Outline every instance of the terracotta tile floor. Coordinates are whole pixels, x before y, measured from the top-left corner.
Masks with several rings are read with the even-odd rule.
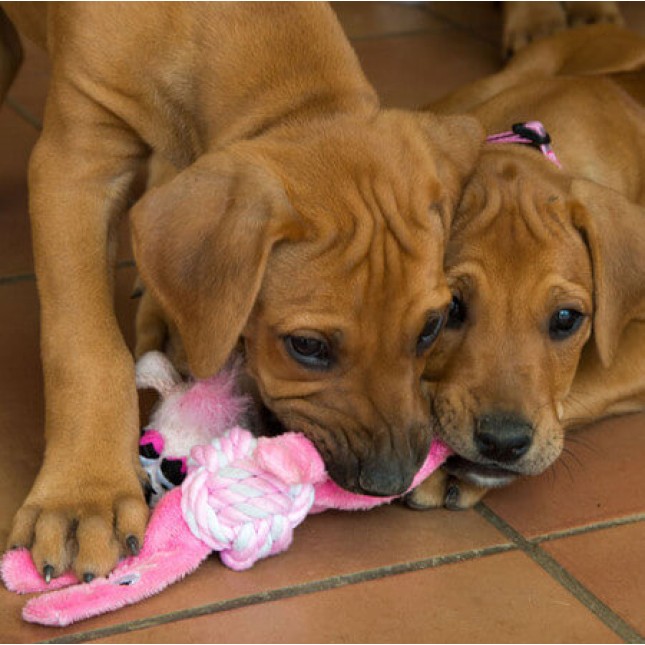
[[[478,509],[461,513],[439,512],[417,513],[395,506],[357,514],[330,513],[308,519],[298,530],[293,547],[284,555],[264,561],[247,573],[232,573],[213,559],[180,584],[143,603],[67,629],[40,628],[20,622],[20,610],[25,600],[0,589],[0,642],[230,642],[307,642],[311,641],[432,642],[645,642],[645,414],[604,422],[577,434],[571,443],[571,454],[546,474],[490,495]],[[38,311],[26,211],[26,163],[36,138],[48,80],[48,63],[43,55],[29,46],[26,63],[6,105],[0,109],[0,447],[0,540],[5,540],[12,515],[26,493],[37,470],[42,448],[43,401],[38,348]],[[336,8],[370,78],[388,105],[417,106],[499,67],[500,18],[493,3],[443,2],[413,3],[337,3]],[[134,306],[128,297],[134,273],[127,243],[122,251],[117,283],[117,306],[126,337],[131,341]],[[645,34],[645,2],[623,3],[629,25]]]

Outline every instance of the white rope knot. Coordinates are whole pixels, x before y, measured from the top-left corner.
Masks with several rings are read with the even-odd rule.
[[[223,563],[236,570],[249,569],[258,559],[286,550],[292,541],[293,529],[304,520],[314,501],[314,485],[310,482],[288,482],[256,459],[257,439],[248,431],[235,427],[223,436],[212,440],[210,444],[196,447],[191,453],[188,476],[182,485],[182,512],[185,520],[193,534],[213,550],[220,551]]]

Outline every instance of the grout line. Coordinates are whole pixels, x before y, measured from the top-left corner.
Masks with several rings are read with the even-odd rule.
[[[20,117],[36,129],[40,131],[42,130],[42,122],[19,102],[8,95],[5,99],[4,103],[9,107]]]
[[[25,274],[18,274],[6,276],[0,276],[0,286],[13,284],[21,282],[36,282],[36,277],[34,273],[27,273]],[[136,264],[134,260],[127,259],[119,261],[115,264],[115,269],[117,270],[129,268],[135,268]]]
[[[641,513],[622,517],[612,520],[601,521],[588,525],[576,527],[541,535],[529,540],[532,544],[538,544],[572,536],[584,534],[615,527],[639,523],[645,521],[645,513]]]
[[[574,596],[579,602],[593,613],[608,627],[627,643],[645,643],[645,637],[639,633],[570,573],[556,560],[538,545],[525,538],[520,533],[483,503],[479,503],[475,508],[480,515],[505,535],[524,553],[528,556],[556,581]]]
[[[45,644],[64,643],[78,643],[119,634],[128,633],[183,620],[279,600],[331,590],[341,587],[381,579],[387,577],[453,564],[516,550],[516,546],[507,543],[473,550],[365,570],[349,574],[343,574],[315,581],[302,583],[221,601],[124,623],[52,638],[40,642]]]
[[[27,274],[20,274],[5,276],[0,277],[0,286],[18,283],[21,282],[34,282],[36,278],[32,272]]]

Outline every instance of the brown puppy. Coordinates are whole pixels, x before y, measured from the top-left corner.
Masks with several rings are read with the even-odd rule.
[[[477,501],[489,486],[503,485],[518,474],[540,474],[561,454],[565,429],[605,416],[643,409],[645,400],[645,292],[645,40],[618,27],[601,26],[576,29],[524,49],[503,72],[457,92],[438,107],[449,112],[465,108],[482,120],[489,134],[507,130],[514,123],[537,119],[545,124],[562,165],[561,169],[531,146],[487,143],[455,217],[446,257],[446,272],[455,297],[446,330],[429,355],[426,377],[432,382],[437,431],[459,455],[448,463],[447,472],[473,485],[459,485],[444,472],[413,493],[411,505],[465,507]]]
[[[47,447],[42,469],[12,528],[9,545],[29,545],[38,566],[49,578],[70,566],[85,579],[108,572],[121,552],[138,550],[147,516],[138,476],[138,418],[133,362],[119,331],[111,300],[115,225],[126,210],[134,178],[152,151],[174,165],[180,174],[168,184],[149,192],[132,213],[135,255],[143,279],[182,338],[191,372],[202,377],[221,368],[241,334],[246,340],[249,362],[262,396],[278,418],[291,429],[305,431],[321,449],[333,478],[348,488],[386,495],[405,489],[429,445],[427,403],[419,385],[425,353],[439,331],[450,296],[442,271],[444,235],[455,202],[481,142],[481,129],[474,119],[446,118],[381,109],[330,7],[316,3],[15,3],[3,8],[18,29],[51,52],[53,69],[42,134],[31,159],[29,183],[35,262],[42,309],[42,349],[46,394]],[[14,30],[2,16],[3,88],[7,88],[19,58]],[[447,145],[459,132],[460,145]]]

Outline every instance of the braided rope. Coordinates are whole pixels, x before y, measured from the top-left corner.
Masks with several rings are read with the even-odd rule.
[[[221,560],[229,567],[238,570],[249,568],[259,559],[285,550],[291,544],[294,528],[303,521],[314,501],[314,486],[310,483],[288,484],[275,474],[261,467],[254,459],[258,441],[250,432],[236,427],[221,437],[213,439],[211,443],[194,448],[191,455],[193,461],[188,475],[182,486],[182,514],[192,533],[212,549],[221,552]]]

